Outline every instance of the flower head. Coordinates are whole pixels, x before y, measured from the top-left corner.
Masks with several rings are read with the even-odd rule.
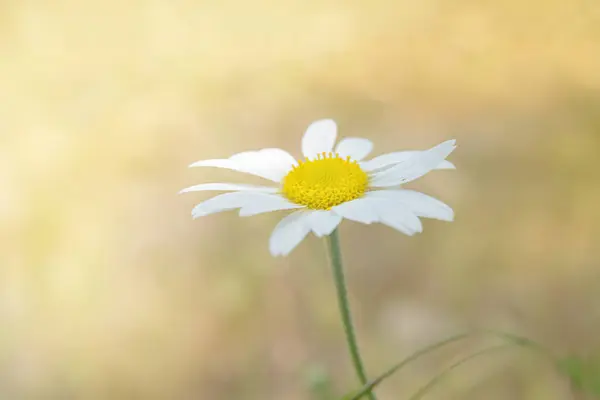
[[[360,168],[357,161],[351,160],[350,155],[343,159],[336,153],[325,153],[318,155],[316,160],[299,161],[282,180],[282,193],[286,198],[294,203],[303,205],[310,209],[330,210],[334,206],[356,199],[364,195],[368,187],[368,174]]]
[[[314,121],[308,128],[302,140],[302,152],[305,159],[297,160],[286,151],[274,148],[238,153],[226,159],[215,159],[199,161],[189,167],[217,167],[252,174],[274,182],[273,186],[263,186],[223,183],[207,183],[186,188],[181,192],[204,191],[228,191],[198,204],[192,211],[194,219],[224,210],[239,209],[239,216],[249,216],[279,210],[296,210],[279,221],[270,238],[270,250],[273,255],[287,255],[299,244],[310,231],[319,237],[331,234],[344,218],[367,224],[380,222],[408,235],[423,231],[419,216],[449,221],[453,220],[453,211],[449,206],[425,194],[399,188],[403,184],[416,179],[435,169],[451,169],[455,167],[445,159],[455,148],[455,140],[444,142],[426,151],[406,151],[383,154],[368,161],[361,161],[371,152],[373,145],[369,140],[360,138],[344,138],[334,148],[338,128],[332,119]]]

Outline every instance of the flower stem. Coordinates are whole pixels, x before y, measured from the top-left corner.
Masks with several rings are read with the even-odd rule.
[[[337,228],[327,237],[327,245],[329,254],[329,258],[333,271],[336,288],[339,307],[348,347],[356,374],[360,381],[361,385],[366,385],[368,380],[358,347],[349,304],[342,262],[338,230]],[[377,400],[373,393],[369,392],[367,397],[371,400]]]

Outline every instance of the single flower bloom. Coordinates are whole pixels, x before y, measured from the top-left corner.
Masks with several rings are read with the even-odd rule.
[[[410,236],[422,231],[421,216],[452,222],[454,215],[453,210],[447,205],[438,200],[419,192],[398,188],[403,184],[410,182],[435,169],[455,169],[446,158],[455,148],[455,140],[446,141],[426,151],[406,151],[383,154],[367,161],[362,161],[373,149],[372,141],[361,138],[344,138],[336,146],[337,126],[332,119],[314,121],[307,129],[302,139],[303,160],[298,160],[282,149],[274,148],[238,153],[226,159],[214,159],[195,162],[189,167],[218,167],[255,175],[274,182],[273,186],[266,186],[226,183],[210,183],[195,185],[180,192],[213,191],[225,191],[230,192],[215,196],[195,206],[191,215],[196,218],[223,211],[239,208],[239,216],[250,216],[280,210],[294,210],[277,224],[270,238],[269,249],[273,256],[289,254],[311,231],[319,237],[331,234],[344,218],[366,224],[379,222]]]

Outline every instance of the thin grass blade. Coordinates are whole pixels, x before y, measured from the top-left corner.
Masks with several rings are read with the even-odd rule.
[[[414,360],[444,346],[471,336],[468,332],[463,334],[459,334],[428,346],[415,352],[398,363],[376,378],[372,380],[366,385],[358,391],[348,394],[341,399],[343,400],[358,400],[365,396],[384,380],[392,375]]]
[[[456,362],[445,369],[433,378],[413,395],[408,400],[420,400],[438,383],[453,370],[458,367],[474,358],[478,357],[485,354],[505,348],[510,347],[510,345],[499,345],[497,346],[489,347],[468,356]]]

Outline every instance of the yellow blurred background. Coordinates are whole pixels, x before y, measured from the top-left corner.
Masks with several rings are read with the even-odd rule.
[[[470,0],[276,1],[128,0],[3,0],[0,11],[0,399],[314,399],[310,381],[329,373],[336,394],[355,387],[323,244],[312,236],[286,258],[271,258],[266,243],[280,213],[242,219],[230,212],[191,221],[190,209],[207,194],[176,195],[181,188],[203,182],[259,182],[244,175],[210,169],[186,169],[190,162],[266,147],[282,147],[299,157],[301,136],[310,121],[330,116],[338,121],[341,136],[365,136],[375,141],[375,154],[405,149],[424,149],[454,137],[460,146],[451,157],[458,170],[436,172],[410,185],[450,204],[456,210],[456,222],[425,221],[425,232],[411,239],[386,227],[344,223],[341,232],[352,301],[368,370],[373,375],[420,347],[458,331],[479,328],[498,328],[529,336],[561,354],[597,353],[600,337],[600,5],[596,0],[474,1]],[[428,398],[434,399],[565,399],[567,385],[546,362],[521,351],[510,351],[474,361],[451,374]],[[470,343],[417,363],[380,386],[380,400],[406,398],[441,368],[476,345]]]

